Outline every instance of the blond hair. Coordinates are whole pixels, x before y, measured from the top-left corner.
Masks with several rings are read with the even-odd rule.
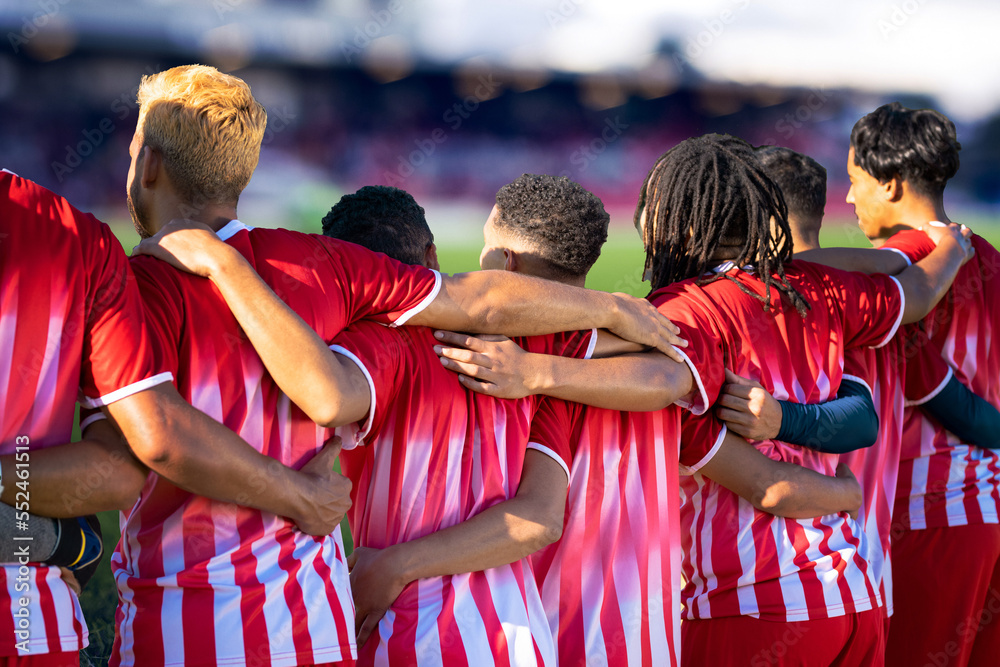
[[[162,154],[166,172],[177,190],[177,194],[191,204],[206,202],[236,203],[240,194],[248,183],[258,162],[260,148],[266,125],[266,111],[252,96],[249,86],[239,78],[222,73],[211,66],[187,65],[143,77],[138,92],[139,115],[137,129],[141,145],[148,145]]]

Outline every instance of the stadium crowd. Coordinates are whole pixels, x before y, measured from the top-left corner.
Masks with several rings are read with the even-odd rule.
[[[245,82],[209,67],[184,65],[144,77],[138,91],[139,117],[129,150],[127,204],[141,241],[129,260],[107,227],[46,188],[0,171],[0,526],[0,664],[77,666],[88,632],[77,596],[103,550],[94,512],[121,510],[121,534],[111,561],[119,597],[112,665],[993,665],[1000,650],[996,603],[1000,572],[1000,385],[1000,356],[991,349],[1000,254],[944,210],[944,187],[960,167],[955,126],[939,112],[884,105],[858,120],[845,147],[852,203],[872,249],[820,248],[818,240],[826,199],[826,170],[806,155],[721,134],[684,139],[654,161],[637,197],[634,221],[646,252],[647,300],[586,290],[583,284],[606,239],[609,218],[600,199],[564,176],[525,174],[501,188],[485,226],[480,272],[442,274],[432,232],[415,198],[394,186],[369,186],[342,198],[323,220],[323,235],[249,227],[238,220],[237,203],[257,164],[267,119]],[[346,555],[338,524],[346,513],[356,549]],[[77,400],[83,440],[69,444]]]

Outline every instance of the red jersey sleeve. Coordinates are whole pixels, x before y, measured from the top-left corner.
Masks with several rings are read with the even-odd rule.
[[[142,302],[135,277],[120,245],[106,225],[93,218],[90,222],[96,232],[90,251],[92,263],[88,268],[87,310],[81,370],[81,403],[89,407],[103,406],[172,379],[172,368],[159,364],[150,341]]]
[[[937,396],[953,376],[953,371],[936,347],[932,345],[928,336],[919,326],[911,325],[904,330],[906,334],[903,349],[906,364],[905,371],[904,394],[907,406],[914,406],[923,404]]]
[[[360,319],[371,319],[385,324],[402,325],[432,302],[439,292],[442,278],[438,272],[424,267],[407,265],[357,245],[318,235],[311,235],[282,230],[251,230],[249,237],[234,236],[230,242],[248,257],[252,256],[257,271],[279,296],[328,342],[352,323]],[[252,248],[243,248],[249,242]]]
[[[583,408],[577,404],[547,397],[542,399],[531,423],[531,430],[527,447],[544,453],[556,460],[564,470],[569,480],[573,453],[573,445],[575,440],[573,436],[574,426]]]
[[[169,265],[151,257],[141,256],[130,261],[138,284],[138,291],[141,296],[147,326],[148,338],[153,349],[158,366],[176,375],[179,369],[178,351],[181,346],[181,336],[187,324],[183,307],[184,299],[177,281],[177,275]]]
[[[882,274],[867,275],[859,272],[840,271],[830,268],[824,268],[821,278],[830,312],[842,312],[844,332],[844,348],[861,347],[882,347],[895,335],[902,321],[905,297],[900,283],[893,277]]]
[[[710,413],[697,416],[690,414],[683,414],[681,421],[681,442],[679,460],[681,474],[690,475],[697,472],[714,457],[720,448],[727,433],[727,427]]]
[[[531,353],[544,354],[581,359],[590,359],[597,343],[597,333],[596,329],[566,332],[548,335],[524,337],[514,339],[524,350]]]
[[[370,396],[370,408],[364,421],[340,430],[344,449],[350,449],[361,444],[370,433],[379,431],[386,413],[395,400],[404,374],[402,366],[404,361],[407,343],[400,333],[374,322],[362,321],[353,325],[336,337],[330,349],[348,359],[359,367],[365,378]]]
[[[936,246],[923,231],[911,229],[899,232],[890,237],[881,247],[881,249],[897,252],[905,257],[910,264],[916,263],[932,252]]]
[[[689,342],[687,348],[675,348],[681,355],[693,376],[692,393],[675,403],[697,415],[702,415],[717,400],[725,381],[723,336],[716,323],[717,319],[706,304],[688,293],[689,285],[680,283],[661,289],[649,298],[660,312],[680,328],[680,336]]]
[[[875,353],[862,348],[853,348],[844,351],[844,369],[843,378],[852,380],[863,383],[874,396],[872,389],[875,385],[875,369],[872,364],[870,355]]]

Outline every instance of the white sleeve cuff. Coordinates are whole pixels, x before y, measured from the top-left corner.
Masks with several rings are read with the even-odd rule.
[[[396,327],[403,325],[410,319],[425,309],[432,303],[439,293],[442,286],[442,277],[440,272],[430,269],[435,277],[435,283],[431,292],[417,305],[401,314],[390,326]]]
[[[900,283],[895,277],[889,276],[899,291],[900,297],[900,306],[898,315],[894,324],[889,332],[880,343],[871,347],[878,349],[884,346],[894,337],[902,322],[903,315],[905,308],[905,293]]]
[[[113,391],[97,398],[92,398],[81,395],[79,401],[82,406],[88,408],[97,408],[105,406],[160,384],[173,381],[173,374],[170,372],[164,372],[139,381]]]
[[[691,466],[686,466],[682,464],[679,467],[681,475],[692,475],[696,473],[716,455],[721,447],[728,430],[727,426],[723,423],[722,428],[719,434],[716,441],[711,449],[695,464]]]
[[[343,449],[350,449],[363,444],[363,440],[371,430],[376,409],[377,403],[377,399],[375,387],[373,379],[364,364],[355,354],[339,345],[329,345],[330,350],[349,359],[359,367],[365,377],[369,387],[370,395],[370,406],[367,418],[360,430],[355,429],[351,434],[352,442],[343,442]]]
[[[859,377],[845,373],[842,376],[842,380],[849,380],[860,384],[865,387],[868,391],[874,404],[874,394],[872,389],[865,380]]]
[[[584,359],[588,360],[591,359],[596,348],[596,345],[598,341],[598,330],[594,327],[591,331],[591,337],[585,354]]]
[[[93,414],[81,421],[80,426],[81,432],[85,430],[88,426],[98,421],[106,419],[106,416],[102,412],[98,412]]]
[[[675,351],[681,356],[691,373],[698,393],[695,399],[700,399],[700,405],[696,402],[692,403],[682,399],[678,399],[675,403],[681,407],[687,409],[694,415],[700,415],[706,412],[709,406],[707,394],[702,380],[698,371],[693,362],[683,350],[673,345]]]
[[[527,445],[527,449],[532,449],[540,452],[555,460],[565,472],[569,481],[570,471],[566,461],[553,450],[551,448],[536,442],[530,441]]]
[[[887,248],[880,248],[883,250],[894,252],[900,255],[906,262],[906,266],[912,266],[912,261],[906,253],[899,249],[892,247]]]
[[[910,401],[910,400],[904,401],[904,407],[912,407],[921,405],[931,400],[937,396],[951,380],[954,376],[953,371],[950,367],[946,375],[939,385],[924,397]]]

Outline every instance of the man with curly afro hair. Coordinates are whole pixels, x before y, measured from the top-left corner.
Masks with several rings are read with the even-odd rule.
[[[587,273],[596,261],[607,238],[609,216],[599,198],[568,178],[546,175],[524,174],[499,190],[494,207],[484,228],[485,245],[481,258],[481,267],[514,270],[545,278],[582,286]]]

